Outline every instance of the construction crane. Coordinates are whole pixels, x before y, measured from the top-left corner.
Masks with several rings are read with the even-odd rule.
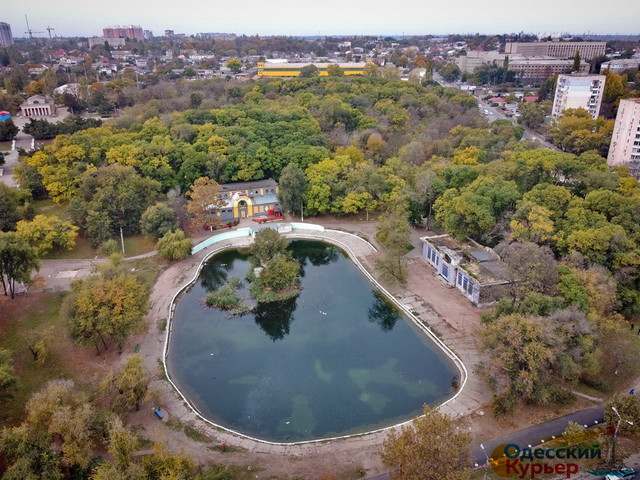
[[[23,32],[29,34],[29,38],[32,39],[33,39],[33,34],[36,33],[44,33],[44,31],[40,32],[36,32],[32,31],[29,25],[27,16],[25,13],[25,18],[27,26],[27,32]]]
[[[51,27],[47,26],[46,31],[47,29],[49,36],[49,38],[50,42],[52,38],[51,35],[51,31],[56,29],[53,27]]]

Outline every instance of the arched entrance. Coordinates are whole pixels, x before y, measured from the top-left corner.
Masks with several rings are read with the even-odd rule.
[[[238,203],[238,210],[240,218],[247,218],[248,214],[248,206],[246,200],[240,200]]]

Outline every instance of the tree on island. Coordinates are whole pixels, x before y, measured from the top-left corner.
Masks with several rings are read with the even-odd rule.
[[[251,254],[262,267],[266,267],[268,263],[278,255],[286,252],[288,245],[288,240],[280,235],[277,231],[269,228],[256,232],[254,243],[251,247]]]

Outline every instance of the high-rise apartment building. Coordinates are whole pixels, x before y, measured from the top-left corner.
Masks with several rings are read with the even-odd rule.
[[[554,99],[552,111],[552,116],[556,118],[561,115],[564,110],[569,109],[583,108],[589,112],[594,120],[598,117],[603,95],[606,77],[602,75],[574,74],[559,74]]]
[[[581,59],[590,60],[596,57],[605,55],[606,47],[606,42],[533,42],[529,43],[519,42],[507,42],[505,45],[505,54],[517,54],[525,56],[533,56],[563,58],[573,58],[577,50],[580,54]]]
[[[0,22],[0,47],[8,47],[13,45],[13,39],[10,25],[4,22]]]
[[[124,38],[142,40],[144,39],[144,35],[143,30],[140,26],[129,25],[127,26],[123,26],[109,27],[103,28],[103,37],[108,38]]]
[[[611,166],[618,166],[622,165],[630,168],[632,173],[636,178],[640,178],[640,98],[633,98],[629,99],[621,99],[618,110],[611,142],[607,159],[607,164]]]

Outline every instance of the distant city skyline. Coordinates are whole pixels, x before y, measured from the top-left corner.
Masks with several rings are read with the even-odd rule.
[[[30,27],[36,37],[48,37],[46,27],[53,27],[52,35],[65,36],[100,36],[105,26],[134,24],[161,37],[166,29],[190,35],[202,32],[222,32],[262,36],[281,35],[305,36],[320,35],[386,35],[390,36],[459,33],[497,34],[522,32],[537,34],[550,34],[568,32],[575,34],[638,34],[637,18],[640,14],[640,4],[635,0],[611,0],[605,4],[595,0],[584,0],[577,4],[552,0],[542,0],[531,4],[528,10],[510,0],[438,2],[431,0],[403,0],[399,2],[380,2],[325,0],[321,2],[302,3],[295,0],[276,0],[269,2],[254,0],[242,0],[234,3],[228,2],[221,8],[207,0],[192,0],[188,2],[139,0],[135,1],[113,0],[107,5],[76,0],[60,0],[53,5],[50,1],[34,0],[28,3],[6,2],[0,12],[0,21],[10,23],[14,38],[28,37],[24,14],[28,14]]]

